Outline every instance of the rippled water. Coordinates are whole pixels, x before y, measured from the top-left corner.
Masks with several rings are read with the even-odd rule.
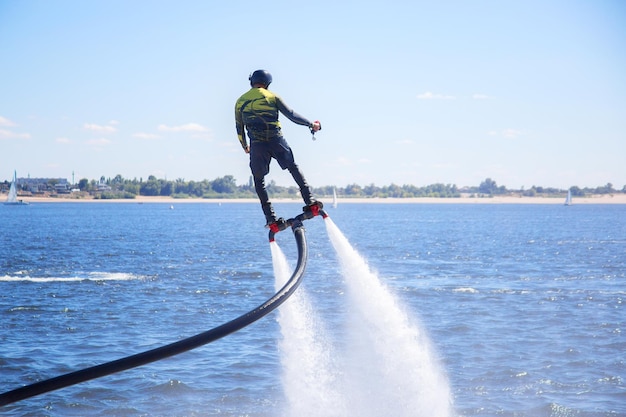
[[[426,336],[440,360],[436,363],[447,376],[455,416],[626,416],[626,342],[623,335],[626,286],[626,207],[618,205],[530,205],[344,204],[328,211],[333,221],[399,305]],[[258,306],[273,294],[275,281],[270,248],[258,204],[166,204],[106,203],[57,203],[15,207],[0,206],[0,390],[4,391],[159,346],[205,331]],[[281,359],[283,335],[275,313],[245,329],[216,342],[172,358],[28,399],[2,408],[3,415],[98,416],[281,416],[293,410],[285,376],[290,364]],[[322,346],[345,343],[345,332],[354,331],[351,312],[360,307],[349,294],[347,274],[340,267],[343,255],[334,251],[323,221],[317,218],[306,222],[309,259],[303,285],[298,289],[326,331],[314,335]],[[277,243],[292,263],[297,253],[290,231],[277,235]],[[283,216],[298,214],[299,204],[276,205]],[[324,370],[333,378],[346,371],[336,364]],[[398,382],[400,395],[415,371],[407,366],[405,384]],[[313,409],[310,416],[338,415],[327,410]],[[378,361],[362,364],[380,375]],[[345,396],[341,389],[331,395]],[[309,343],[307,352],[317,352]]]

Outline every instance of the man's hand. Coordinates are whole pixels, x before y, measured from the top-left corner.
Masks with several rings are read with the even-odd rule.
[[[313,122],[310,128],[312,132],[316,132],[320,130],[321,130],[321,123],[317,120]]]
[[[250,147],[248,146],[247,145],[244,149],[245,153],[248,154],[250,153]]]

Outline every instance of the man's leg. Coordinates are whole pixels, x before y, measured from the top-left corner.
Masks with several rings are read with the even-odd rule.
[[[268,143],[260,142],[251,142],[250,162],[250,166],[254,181],[255,189],[260,201],[266,220],[266,224],[270,224],[276,221],[276,216],[272,206],[269,200],[269,196],[265,187],[265,177],[269,172],[269,167],[271,160],[271,155]]]
[[[315,202],[315,200],[312,196],[311,190],[299,168],[296,164],[294,164],[290,166],[289,165],[288,169],[295,181],[299,187],[302,197],[306,205],[309,205]]]
[[[276,221],[276,216],[270,201],[265,185],[264,176],[255,176],[254,179],[255,189],[260,201],[264,215],[265,215],[267,224],[272,223]]]
[[[276,140],[278,141],[272,142],[272,156],[276,159],[283,170],[286,169],[289,171],[299,188],[303,199],[307,207],[316,201],[312,198],[312,194],[310,188],[295,161],[293,153],[290,147],[282,136]]]

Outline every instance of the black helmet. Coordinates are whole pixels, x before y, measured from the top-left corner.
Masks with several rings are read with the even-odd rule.
[[[249,77],[250,85],[253,86],[256,84],[262,84],[267,88],[271,84],[272,80],[272,76],[268,71],[264,70],[255,70]]]

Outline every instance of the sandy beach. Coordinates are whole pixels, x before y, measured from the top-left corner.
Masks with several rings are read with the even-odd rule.
[[[472,197],[450,198],[341,198],[339,204],[367,203],[372,204],[560,204],[564,204],[564,198],[496,196],[480,198]],[[19,197],[24,201],[32,204],[41,203],[113,203],[160,203],[175,204],[198,203],[216,204],[225,203],[258,203],[258,199],[211,199],[195,198],[177,199],[169,197],[155,197],[139,196],[133,199],[110,199],[74,198],[62,196],[56,197]],[[575,197],[572,204],[626,204],[626,194],[602,195],[583,197]],[[300,199],[271,199],[276,203],[302,203]],[[330,198],[319,198],[323,202],[330,203]]]

